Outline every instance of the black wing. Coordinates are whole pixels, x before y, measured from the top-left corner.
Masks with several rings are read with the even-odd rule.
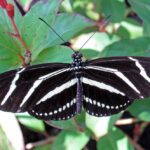
[[[94,60],[87,62],[86,67],[86,69],[84,70],[82,82],[83,84],[83,90],[84,96],[83,105],[86,111],[90,114],[96,116],[106,116],[110,115],[115,114],[123,110],[133,102],[133,100],[138,99],[142,99],[150,96],[150,58],[144,57],[112,57],[108,58],[105,58]]]
[[[17,112],[29,112],[31,115],[44,120],[57,120],[68,119],[74,116],[76,112],[76,99],[75,101],[76,93],[76,80],[74,74],[70,68],[69,64],[55,63],[53,64],[46,64],[31,66],[11,71],[4,73],[0,75],[0,109],[4,111]]]

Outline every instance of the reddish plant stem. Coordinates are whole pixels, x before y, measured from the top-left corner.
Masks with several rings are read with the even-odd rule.
[[[14,21],[13,17],[10,17],[10,19],[14,28],[14,29],[16,33],[15,35],[18,39],[24,48],[26,53],[30,52],[26,46],[21,38],[18,30]]]
[[[74,120],[76,125],[80,132],[84,132],[84,131],[80,126],[77,121],[76,117],[73,117]]]
[[[18,52],[18,55],[22,61],[22,67],[25,67],[26,66],[25,62],[25,58],[20,54]]]

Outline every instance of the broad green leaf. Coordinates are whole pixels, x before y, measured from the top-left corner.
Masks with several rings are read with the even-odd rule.
[[[115,123],[121,116],[122,114],[120,113],[118,114],[106,117],[94,117],[90,115],[86,114],[86,125],[88,129],[92,132],[96,139],[98,139],[109,132]]]
[[[36,51],[41,44],[42,44],[46,37],[48,30],[49,32],[49,27],[47,27],[45,23],[38,19],[41,18],[48,22],[46,23],[52,24],[52,23],[54,20],[55,19],[57,10],[61,2],[61,0],[55,1],[57,0],[49,0],[45,3],[42,1],[40,1],[32,7],[28,13],[24,16],[23,24],[21,30],[21,36],[26,45],[32,52]]]
[[[79,131],[79,129],[76,124],[74,119],[72,118],[68,120],[54,121],[45,121],[48,125],[61,129],[66,129],[75,131]],[[83,110],[82,113],[78,115],[75,116],[80,127],[84,129],[85,127],[85,113]]]
[[[111,22],[120,22],[123,18],[125,11],[125,4],[124,0],[101,0],[102,6],[102,10],[105,16],[106,17],[110,15],[112,16],[109,18],[110,23]]]
[[[102,52],[101,53],[101,57],[119,56],[150,56],[150,38],[144,37],[140,38],[138,38],[133,40],[125,39],[126,40],[121,40],[118,42],[116,42],[104,48]]]
[[[16,54],[20,52],[20,48],[19,47],[20,45],[16,39],[17,38],[13,38],[8,32],[14,32],[12,25],[8,16],[7,15],[5,10],[0,7],[0,39],[0,65],[0,72],[4,72],[4,71],[16,68],[18,66],[17,63],[21,61],[18,55]],[[16,15],[14,19],[19,18],[16,20],[20,20],[20,14],[16,8],[15,11],[15,15]]]
[[[150,32],[149,28],[150,26],[150,22],[144,21],[143,27],[144,33],[144,35],[150,37]]]
[[[117,35],[118,35],[122,38],[129,38],[131,39],[141,37],[143,34],[143,30],[141,26],[135,21],[131,19],[127,19],[123,20],[120,24],[120,26],[119,29],[117,31]]]
[[[15,150],[11,143],[7,137],[0,124],[0,149],[3,150]]]
[[[0,65],[1,63],[0,70],[1,72],[19,67],[21,64],[21,60],[19,56],[20,53],[24,54],[25,52],[22,46],[17,38],[12,36],[8,32],[14,33],[14,30],[9,18],[5,10],[0,7],[0,53]],[[22,31],[23,34],[20,33],[23,40],[26,44],[28,48],[30,48],[28,44],[32,44],[34,38],[35,40],[38,35],[38,37],[40,36],[42,42],[42,37],[40,33],[35,36],[35,32],[34,32],[36,28],[35,27],[39,25],[38,21],[39,21],[38,17],[46,16],[47,14],[52,13],[53,15],[48,15],[52,17],[49,18],[55,19],[55,15],[56,16],[53,12],[54,10],[57,11],[59,4],[60,0],[56,2],[57,1],[53,0],[53,4],[51,0],[49,0],[48,3],[45,4],[41,3],[42,2],[36,4],[32,10],[31,8],[31,13],[29,10],[29,14],[27,13],[24,20],[17,8],[16,6],[15,9],[15,15],[14,19],[18,29],[20,30],[18,31]],[[48,13],[43,13],[45,12],[43,10],[47,11],[50,10]],[[43,26],[44,29],[45,28],[45,25],[44,24],[40,22]],[[13,2],[9,0],[8,2],[14,3]],[[46,33],[47,33],[49,29],[48,28]],[[42,32],[44,32],[44,30],[43,28]],[[41,8],[42,5],[43,11]],[[46,9],[47,6],[49,9]]]
[[[58,14],[54,23],[52,24],[52,28],[60,35],[62,39],[57,35],[50,29],[45,24],[45,28],[48,28],[49,30],[47,37],[44,42],[43,42],[36,40],[36,43],[37,47],[33,49],[34,53],[33,54],[33,61],[37,55],[43,50],[50,47],[55,46],[59,44],[64,43],[62,40],[67,41],[74,35],[81,30],[89,26],[93,25],[93,22],[90,21],[86,18],[78,14],[65,14],[61,13],[63,14]]]
[[[45,126],[43,121],[41,120],[39,120],[35,118],[28,116],[18,116],[18,118],[19,122],[28,128],[36,132],[44,132],[45,130]]]
[[[133,8],[135,12],[139,15],[139,17],[143,20],[150,22],[150,16],[149,18],[150,10],[150,2],[147,0],[129,0],[129,2]]]
[[[142,120],[146,121],[150,121],[150,98],[146,98],[148,99],[141,100],[137,100],[133,103],[135,104],[133,104],[129,107],[128,108],[127,110],[130,111],[131,114],[136,117]]]
[[[118,37],[114,35],[112,36],[107,35],[109,34],[104,33],[100,33],[98,32],[97,34],[96,32],[94,36],[93,33],[81,35],[75,43],[74,46],[74,48],[78,48],[79,49],[83,46],[82,50],[83,49],[91,49],[99,51],[102,51],[103,47],[104,48],[108,45],[119,40],[119,37]],[[91,38],[88,42],[87,40],[91,37]],[[87,42],[86,44],[84,43]]]
[[[78,129],[73,118],[72,119],[59,121],[45,121],[47,124],[56,128],[62,129],[66,129],[71,130],[78,131]]]
[[[134,150],[134,149],[130,143],[127,138],[121,130],[115,127],[113,127],[112,130],[109,131],[106,135],[99,139],[98,143],[97,144],[97,150]]]
[[[43,50],[38,56],[35,61],[34,64],[37,63],[35,64],[40,63],[46,63],[55,62],[70,63],[72,62],[72,58],[71,57],[73,53],[72,49],[68,47],[64,46],[54,46],[56,47],[51,47]]]
[[[83,149],[89,140],[89,135],[87,133],[83,133],[76,131],[69,131],[65,130],[67,131],[62,131],[57,137],[55,141],[54,140],[53,149],[51,150],[79,150]]]
[[[81,49],[80,51],[86,59],[91,60],[89,59],[94,59],[98,58],[99,52],[97,50],[89,49]]]

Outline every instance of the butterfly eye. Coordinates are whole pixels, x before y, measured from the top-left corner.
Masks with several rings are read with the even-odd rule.
[[[83,57],[83,56],[80,52],[79,55],[80,58]]]

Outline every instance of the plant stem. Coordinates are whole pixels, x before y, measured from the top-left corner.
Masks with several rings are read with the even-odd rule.
[[[13,26],[16,33],[17,34],[15,34],[18,39],[22,45],[25,50],[26,53],[30,52],[24,43],[20,35],[16,25],[14,21],[13,17],[10,18]]]

